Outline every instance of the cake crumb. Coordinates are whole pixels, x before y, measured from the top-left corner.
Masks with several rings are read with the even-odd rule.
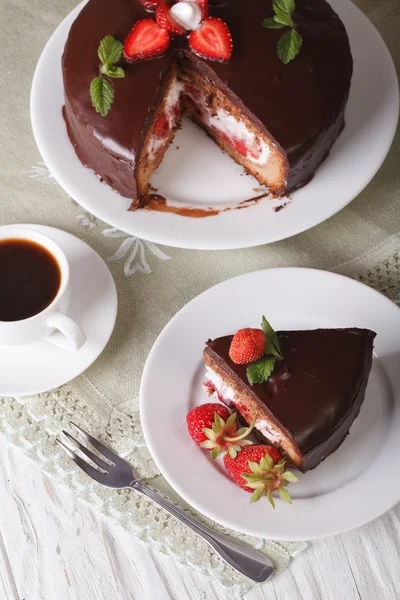
[[[284,208],[288,203],[289,202],[286,202],[282,204],[273,208],[274,211],[277,212],[278,212]]]

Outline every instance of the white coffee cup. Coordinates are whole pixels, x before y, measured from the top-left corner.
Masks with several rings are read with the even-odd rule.
[[[28,318],[16,321],[0,321],[0,346],[22,346],[45,340],[69,351],[78,351],[86,341],[86,335],[82,328],[73,320],[65,314],[68,310],[70,303],[70,271],[68,261],[63,251],[50,237],[29,228],[11,226],[0,228],[0,240],[13,239],[27,240],[39,244],[48,250],[56,260],[59,266],[61,274],[61,282],[57,294],[51,303],[39,313]]]

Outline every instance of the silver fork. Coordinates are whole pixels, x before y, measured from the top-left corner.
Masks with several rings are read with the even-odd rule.
[[[97,468],[88,463],[61,441],[57,439],[56,441],[71,459],[88,475],[102,485],[112,488],[132,488],[148,498],[168,512],[178,520],[193,530],[212,546],[217,553],[231,566],[245,576],[256,582],[263,582],[269,578],[273,571],[272,565],[268,558],[259,551],[242,542],[210,529],[173,504],[169,502],[136,479],[131,467],[121,458],[75,424],[71,422],[71,424],[84,438],[88,442],[102,454],[105,459],[100,458],[88,449],[65,430],[63,432],[67,439],[73,444],[91,461],[95,464]]]

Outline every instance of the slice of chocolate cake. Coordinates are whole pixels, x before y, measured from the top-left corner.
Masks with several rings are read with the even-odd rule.
[[[203,354],[207,368],[207,380],[204,385],[207,392],[216,396],[229,406],[234,406],[249,424],[256,417],[255,427],[266,442],[271,443],[284,453],[297,468],[304,472],[314,468],[342,444],[359,412],[364,398],[372,363],[373,344],[376,333],[366,329],[349,328],[345,329],[324,329],[300,331],[281,331],[277,333],[283,359],[277,362],[271,376],[263,383],[250,384],[247,377],[247,364],[235,364],[230,357],[229,352],[233,336],[227,336],[208,341]]]

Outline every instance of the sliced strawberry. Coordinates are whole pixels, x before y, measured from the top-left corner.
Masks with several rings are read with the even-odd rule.
[[[202,12],[202,21],[209,17],[209,1],[207,0],[196,0],[197,4],[199,5]]]
[[[156,11],[157,9],[158,3],[159,5],[160,0],[139,0],[144,7],[149,11]]]
[[[192,51],[199,56],[206,59],[223,62],[228,60],[232,57],[233,46],[231,34],[227,25],[221,18],[210,17],[203,22],[198,29],[192,31],[189,37],[189,44]]]
[[[250,155],[253,159],[258,160],[260,157],[260,152],[253,149],[251,150],[250,151]]]
[[[163,139],[161,138],[167,137],[167,136],[169,132],[169,123],[165,113],[162,113],[159,117],[155,123],[153,127],[153,134],[157,137]]]
[[[157,57],[165,53],[170,43],[170,36],[168,32],[160,27],[152,18],[149,18],[137,21],[125,41],[124,46],[124,57],[129,62],[134,62]]]
[[[177,118],[181,113],[181,108],[179,100],[172,108],[172,113],[175,118]]]
[[[156,20],[159,26],[174,35],[178,35],[183,36],[187,34],[186,30],[174,20],[170,11],[171,4],[166,0],[161,0],[158,5],[156,16]]]
[[[237,140],[239,139],[234,139],[234,146],[238,153],[245,157],[247,156],[248,151],[246,146],[243,141]]]

